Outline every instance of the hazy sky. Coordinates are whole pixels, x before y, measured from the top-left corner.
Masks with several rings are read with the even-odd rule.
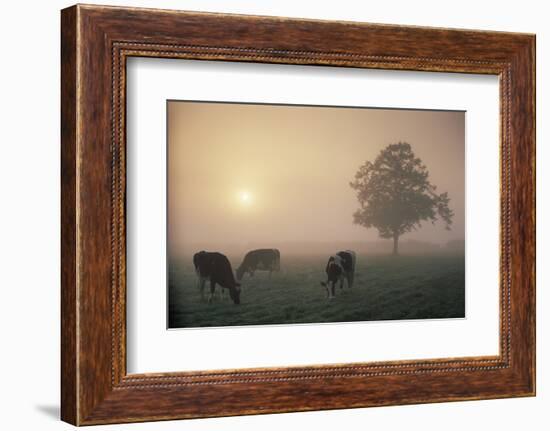
[[[434,227],[428,221],[418,231],[405,234],[400,240],[413,239],[440,243],[464,238],[465,172],[464,148],[465,116],[463,112],[456,112],[234,104],[170,101],[168,105],[168,239],[170,249],[176,252],[184,250],[188,244],[265,244],[293,241],[370,241],[379,239],[377,229],[368,229],[352,224],[352,214],[359,207],[356,197],[349,185],[360,165],[367,160],[373,161],[380,151],[389,144],[406,140],[428,168],[431,182],[437,186],[439,192],[447,191],[455,214],[451,231],[446,231],[439,221]]]

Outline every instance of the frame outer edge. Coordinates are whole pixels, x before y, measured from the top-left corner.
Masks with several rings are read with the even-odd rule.
[[[525,79],[528,90],[526,103],[528,107],[530,115],[526,117],[528,136],[529,158],[527,162],[528,177],[527,180],[530,184],[529,194],[525,197],[531,210],[529,219],[530,223],[528,234],[529,244],[524,257],[529,256],[526,260],[530,267],[528,269],[531,277],[529,286],[526,288],[530,310],[528,319],[529,331],[529,341],[530,345],[528,351],[529,355],[528,362],[529,371],[528,372],[528,396],[536,396],[536,348],[537,344],[536,339],[536,35],[530,35],[527,40],[527,46],[525,52],[526,60],[524,63],[527,68],[527,73]]]
[[[536,161],[535,108],[536,89],[535,75],[536,71],[535,36],[531,35],[526,38],[523,45],[517,49],[512,63],[513,87],[512,133],[515,145],[512,146],[512,165],[511,179],[514,191],[512,203],[512,225],[515,230],[512,249],[512,284],[515,296],[521,298],[512,302],[516,305],[513,314],[520,317],[513,328],[516,333],[515,342],[519,345],[513,351],[512,359],[515,364],[517,382],[522,388],[523,396],[536,396],[536,176],[535,167]]]
[[[526,55],[528,59],[527,63],[530,69],[527,78],[527,82],[530,92],[527,103],[529,104],[531,111],[530,123],[528,124],[529,136],[529,144],[531,148],[531,157],[529,161],[530,167],[529,178],[532,183],[532,189],[530,194],[527,198],[531,206],[531,215],[530,219],[531,225],[532,244],[530,244],[530,250],[531,254],[528,261],[531,263],[530,273],[532,282],[529,288],[529,296],[531,311],[529,318],[530,334],[530,342],[531,346],[530,350],[529,375],[530,379],[529,392],[529,396],[536,396],[537,385],[536,384],[537,375],[536,349],[537,351],[536,332],[536,256],[536,180],[536,35],[531,35],[528,40],[528,46]]]
[[[525,312],[527,320],[515,334],[528,333],[521,345],[528,350],[515,357],[515,375],[498,371],[498,375],[506,374],[509,392],[488,383],[488,379],[472,379],[478,392],[465,391],[446,397],[424,398],[413,394],[408,398],[354,402],[347,404],[328,402],[325,397],[330,389],[322,379],[307,384],[317,393],[314,402],[289,408],[287,392],[293,385],[273,385],[274,389],[280,388],[279,404],[270,408],[244,404],[236,410],[223,409],[217,402],[210,410],[204,405],[197,405],[193,392],[204,393],[203,401],[209,402],[210,385],[197,385],[190,389],[121,387],[117,378],[106,377],[107,357],[111,366],[115,367],[113,355],[105,351],[107,329],[111,330],[113,323],[104,317],[113,300],[106,297],[105,276],[99,284],[90,269],[106,267],[106,257],[100,253],[106,243],[104,237],[93,241],[89,233],[99,231],[93,217],[106,215],[106,207],[96,208],[88,202],[94,185],[104,185],[106,170],[93,172],[93,163],[105,169],[105,159],[99,152],[107,151],[105,130],[94,131],[89,122],[98,121],[92,116],[96,115],[106,124],[108,109],[102,88],[86,78],[94,72],[100,84],[107,78],[108,65],[91,61],[95,50],[106,59],[106,51],[117,38],[131,30],[120,25],[130,17],[121,11],[131,11],[131,18],[148,10],[123,8],[110,10],[106,20],[98,14],[102,7],[77,5],[62,11],[61,43],[62,47],[61,139],[62,241],[62,277],[61,296],[62,324],[61,415],[63,420],[75,425],[250,414],[419,403],[532,395],[534,391],[534,277],[534,239],[529,237],[534,233],[534,212],[525,226],[527,259],[519,270],[528,274],[521,295],[515,295],[527,306]],[[531,127],[529,136],[523,136],[524,149],[518,162],[533,169],[519,181],[526,187],[519,201],[527,210],[534,210],[534,130],[534,81],[518,87],[533,118],[522,123],[522,127]],[[509,58],[521,56],[518,67],[527,74],[524,79],[534,79],[534,37],[521,40],[525,35],[503,35],[503,51]],[[157,397],[169,407],[175,407],[177,411],[168,415],[157,415],[147,411],[149,398]],[[238,391],[254,389],[254,382],[244,382],[244,386],[231,384],[211,390],[210,394],[234,396]],[[175,39],[203,42],[200,37],[184,33],[173,35]],[[424,69],[424,59],[420,57],[411,70]],[[272,384],[255,386],[269,392]],[[293,63],[292,58],[280,57],[282,63]],[[288,19],[288,23],[305,24],[301,20]],[[232,16],[229,28],[236,24],[237,18]],[[223,58],[216,53],[205,59]],[[228,49],[238,49],[234,40]],[[390,69],[396,68],[398,61],[390,63]],[[162,30],[170,36],[175,29]],[[100,322],[90,329],[90,322]],[[197,17],[193,14],[188,16],[190,21]],[[262,17],[269,21],[280,18]],[[522,60],[530,63],[520,67]],[[330,65],[337,61],[327,60]]]
[[[61,329],[61,395],[60,412],[61,420],[74,425],[79,424],[78,381],[78,334],[77,261],[77,218],[78,208],[77,170],[78,72],[78,7],[75,6],[61,10],[61,168]]]
[[[537,284],[536,271],[537,262],[536,257],[536,243],[537,239],[536,234],[536,190],[537,186],[536,173],[536,154],[537,150],[536,141],[537,137],[536,130],[536,35],[533,35],[530,46],[530,54],[532,61],[532,74],[531,78],[533,84],[531,100],[532,108],[532,135],[533,154],[531,163],[532,165],[533,191],[531,199],[533,204],[532,217],[532,221],[534,230],[533,234],[534,238],[533,249],[533,266],[532,270],[533,284],[532,300],[533,304],[533,315],[531,320],[533,348],[532,357],[532,376],[533,382],[532,391],[532,395],[536,397],[537,389],[537,364],[536,359],[537,355],[536,330],[536,282]]]

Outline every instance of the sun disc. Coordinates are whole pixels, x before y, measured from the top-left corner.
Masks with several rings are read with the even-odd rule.
[[[241,204],[244,205],[250,205],[252,202],[252,195],[247,191],[241,191],[239,194],[238,198]]]

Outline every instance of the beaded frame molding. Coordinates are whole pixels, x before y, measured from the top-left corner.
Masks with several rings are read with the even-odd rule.
[[[62,226],[61,418],[66,422],[80,425],[360,407],[535,395],[535,35],[353,23],[82,5],[64,9],[61,14],[62,86],[61,102]],[[133,56],[184,59],[338,66],[342,67],[491,74],[500,76],[500,220],[495,220],[500,226],[500,347],[498,356],[340,364],[236,370],[142,374],[126,374],[126,274],[125,215],[126,183],[126,59]]]

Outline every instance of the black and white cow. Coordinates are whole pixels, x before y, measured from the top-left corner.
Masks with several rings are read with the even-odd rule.
[[[221,253],[201,251],[195,254],[193,258],[196,273],[199,278],[199,284],[203,301],[204,299],[204,289],[206,281],[210,280],[210,293],[208,302],[211,303],[216,286],[218,283],[222,289],[228,289],[231,298],[235,304],[240,304],[240,284],[236,282],[231,265],[227,257]]]
[[[355,270],[356,256],[355,252],[350,250],[343,251],[340,251],[330,257],[326,267],[327,281],[320,284],[326,288],[328,298],[331,299],[335,297],[335,285],[339,282],[341,290],[343,287],[344,279],[346,279],[349,289],[353,286]]]
[[[241,281],[245,273],[249,273],[252,277],[257,269],[258,270],[269,271],[269,276],[274,271],[280,271],[280,252],[276,249],[256,249],[248,252],[245,256],[241,265],[237,268],[236,273],[237,280]]]

